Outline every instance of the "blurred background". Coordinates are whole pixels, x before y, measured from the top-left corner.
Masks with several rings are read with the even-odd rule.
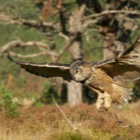
[[[87,61],[91,62],[100,61],[119,55],[124,50],[132,45],[140,35],[140,1],[136,0],[60,0],[0,0],[1,3],[0,8],[0,75],[0,102],[1,126],[5,128],[5,130],[0,130],[1,139],[7,139],[9,140],[13,138],[20,139],[35,139],[32,133],[38,133],[35,136],[37,140],[50,139],[63,140],[67,139],[74,140],[95,139],[107,140],[111,139],[113,140],[128,139],[140,139],[140,135],[137,128],[140,123],[139,99],[140,95],[140,81],[137,81],[128,85],[134,90],[134,97],[131,103],[123,108],[115,108],[115,113],[120,114],[119,119],[136,125],[131,131],[134,131],[134,134],[129,136],[129,125],[126,125],[125,129],[121,127],[117,128],[115,126],[116,119],[108,114],[103,115],[103,114],[96,111],[94,104],[96,100],[96,94],[90,92],[88,88],[78,83],[72,82],[68,83],[60,78],[55,78],[47,79],[30,74],[21,69],[16,65],[9,61],[6,56],[8,52],[15,60],[22,62],[34,62],[38,63],[47,62],[70,64],[73,60],[83,58]],[[82,130],[83,126],[86,127],[87,132],[76,133],[71,130],[55,106],[52,98],[52,94],[73,122]],[[64,128],[66,128],[66,132],[63,132]],[[54,129],[54,133],[49,133]],[[113,127],[115,128],[113,130],[109,129]],[[15,132],[19,129],[19,133]],[[121,132],[120,135],[116,133]]]

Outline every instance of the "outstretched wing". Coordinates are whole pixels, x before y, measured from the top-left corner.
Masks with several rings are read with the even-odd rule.
[[[69,65],[60,64],[50,63],[51,64],[47,63],[38,63],[28,62],[30,63],[24,62],[26,63],[22,62],[19,62],[15,61],[9,56],[7,57],[13,62],[21,66],[21,68],[22,68],[31,73],[36,75],[48,78],[55,77],[61,77],[65,80],[70,81],[72,80],[72,77],[69,70]]]
[[[114,59],[106,62],[101,63],[101,64],[96,65],[96,67],[101,69],[107,73],[109,75],[115,80],[118,81],[122,81],[122,80],[126,81],[127,79],[127,81],[132,80],[136,80],[140,78],[140,37],[134,44],[123,53],[121,55]]]
[[[116,60],[116,61],[125,63],[131,65],[137,65],[135,66],[140,67],[140,37],[139,37],[134,44],[121,54]]]

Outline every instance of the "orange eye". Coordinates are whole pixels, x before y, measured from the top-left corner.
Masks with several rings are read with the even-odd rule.
[[[75,73],[81,73],[82,71],[82,69],[80,68],[78,68]]]
[[[75,72],[76,73],[80,72],[79,71],[78,68]]]

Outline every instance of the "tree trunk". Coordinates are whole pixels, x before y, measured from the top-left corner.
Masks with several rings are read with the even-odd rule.
[[[111,33],[107,33],[104,37],[103,44],[104,49],[103,50],[103,60],[109,59],[109,58],[113,57],[114,53],[115,49],[114,51],[115,48],[113,47],[114,45],[115,39],[115,35]]]
[[[75,40],[74,43],[72,45],[69,49],[69,50],[71,54],[72,59],[75,60],[83,57],[82,48],[82,31],[83,29],[82,24],[82,20],[81,20],[84,13],[85,7],[86,9],[85,5],[82,5],[79,9],[74,12],[70,18],[69,26],[70,24],[70,26],[69,30],[71,38],[73,38],[74,36]],[[68,83],[67,87],[68,89],[68,102],[70,106],[72,106],[79,105],[82,101],[82,84],[72,81],[73,82]]]
[[[82,103],[82,84],[80,83],[78,83],[74,81],[73,81],[67,84],[69,85],[67,85],[68,91],[68,102],[70,106],[80,105],[78,104]],[[81,37],[77,40],[75,40],[75,41],[72,46],[71,45],[70,51],[72,58],[72,59],[76,60],[74,59],[78,59],[82,57],[81,45],[82,45]]]
[[[82,101],[82,84],[80,83],[74,82],[76,81],[72,81],[67,84],[68,92],[68,104],[71,106],[79,105]]]
[[[108,33],[104,36],[103,45],[104,46],[103,53],[103,60],[109,59],[118,55],[126,49],[126,47],[124,43],[118,40],[116,40],[115,36],[116,35],[112,33]]]

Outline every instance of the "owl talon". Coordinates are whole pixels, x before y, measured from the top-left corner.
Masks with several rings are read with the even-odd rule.
[[[103,108],[96,109],[100,112],[104,111],[104,108]]]

